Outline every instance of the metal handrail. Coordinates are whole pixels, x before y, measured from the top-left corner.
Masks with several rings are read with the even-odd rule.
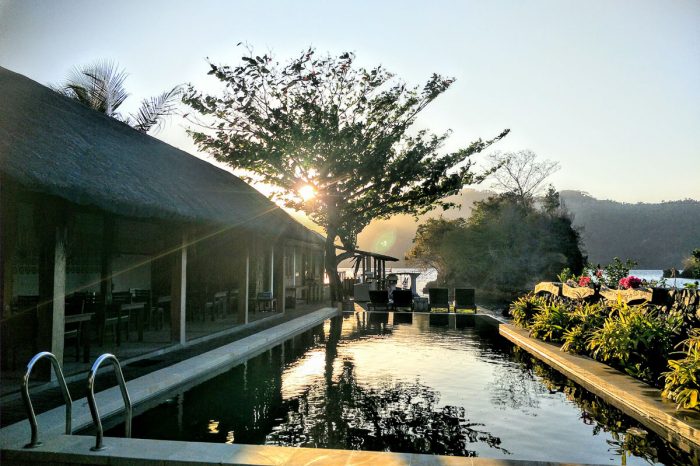
[[[66,435],[71,435],[72,431],[72,401],[64,376],[57,358],[51,352],[41,352],[34,356],[28,364],[26,373],[23,378],[21,387],[23,400],[31,428],[31,441],[23,447],[26,448],[35,448],[42,444],[38,439],[38,429],[37,422],[29,394],[29,377],[34,366],[41,358],[48,358],[51,362],[62,390],[66,406]]]
[[[90,410],[94,424],[97,430],[95,447],[90,448],[93,451],[100,451],[106,448],[103,444],[103,429],[101,421],[94,397],[94,393],[95,377],[100,366],[105,361],[109,362],[113,365],[125,406],[125,438],[131,438],[132,406],[118,359],[113,354],[103,354],[96,360],[91,369],[88,376],[88,401]]]

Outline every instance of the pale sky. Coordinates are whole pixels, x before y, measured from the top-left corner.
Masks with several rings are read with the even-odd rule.
[[[630,202],[655,202],[700,197],[700,0],[570,1],[360,1],[248,2],[224,1],[69,1],[0,0],[0,65],[43,83],[55,83],[64,78],[69,68],[98,59],[113,59],[130,73],[125,85],[132,95],[121,109],[134,111],[140,101],[186,81],[208,92],[219,88],[218,81],[208,76],[207,56],[215,63],[238,64],[243,51],[235,45],[244,40],[263,51],[271,48],[282,62],[312,44],[320,52],[355,51],[358,64],[368,67],[381,64],[410,84],[423,84],[434,71],[458,79],[451,89],[426,109],[417,125],[439,133],[452,128],[448,151],[467,145],[477,138],[490,139],[509,127],[512,133],[492,148],[504,151],[531,149],[542,158],[559,161],[563,168],[550,179],[558,189],[583,190],[598,198]],[[180,118],[155,137],[194,154],[197,150],[184,133]]]

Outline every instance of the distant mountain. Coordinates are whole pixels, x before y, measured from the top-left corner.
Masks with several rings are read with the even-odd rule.
[[[629,204],[608,200],[599,200],[579,191],[561,191],[561,196],[565,204],[574,216],[576,226],[581,227],[586,251],[592,263],[609,264],[614,256],[624,260],[628,258],[638,262],[641,269],[660,269],[674,267],[680,268],[683,260],[694,249],[700,247],[700,202],[693,200],[674,201],[657,204]],[[371,223],[358,237],[358,244],[361,249],[385,254],[399,258],[400,262],[386,264],[390,266],[404,266],[403,256],[411,247],[418,223],[410,216],[400,215],[387,220],[379,220]],[[492,192],[467,189],[450,199],[462,205],[462,210],[452,209],[444,212],[437,210],[422,217],[435,217],[441,214],[446,218],[469,217],[472,202],[486,199]]]
[[[614,256],[624,260],[628,258],[638,262],[639,269],[660,269],[674,267],[681,268],[683,259],[689,256],[693,249],[700,247],[700,202],[691,199],[655,204],[644,203],[630,204],[607,200],[599,200],[579,191],[561,191],[561,196],[568,208],[575,216],[574,224],[583,227],[582,235],[589,260],[594,263],[608,264]]]
[[[700,202],[691,199],[655,204],[638,203],[633,205],[609,200],[599,200],[585,193],[577,191],[561,191],[561,199],[574,216],[574,225],[581,228],[585,247],[590,263],[609,264],[614,256],[624,260],[629,259],[639,262],[638,269],[682,268],[682,260],[689,256],[692,250],[700,247]],[[380,253],[399,258],[399,262],[392,263],[388,262],[387,266],[404,267],[404,254],[410,250],[418,224],[412,216],[399,215],[387,220],[378,220],[371,223],[358,237],[359,249]],[[466,189],[449,200],[462,205],[462,209],[436,210],[419,218],[419,222],[426,218],[442,215],[450,219],[469,216],[473,202],[487,199],[493,192]],[[319,232],[324,232],[301,213],[291,214],[305,225]]]

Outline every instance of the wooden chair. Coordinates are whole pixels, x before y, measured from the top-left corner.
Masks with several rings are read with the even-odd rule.
[[[367,304],[369,311],[376,310],[379,308],[383,308],[388,311],[391,305],[389,301],[389,295],[388,291],[384,290],[369,290],[370,301]]]
[[[171,301],[171,296],[162,296],[157,299],[156,310],[150,317],[156,316],[159,322],[158,331],[163,327],[167,315],[167,320],[169,321]]]
[[[448,313],[450,310],[450,306],[448,296],[448,288],[428,288],[429,296],[429,304],[428,309],[430,313],[435,309],[446,309]]]
[[[412,310],[413,302],[413,295],[411,290],[395,289],[392,294],[392,308],[395,312],[399,309],[408,309]]]
[[[276,310],[276,298],[273,298],[272,292],[259,292],[256,297],[255,302],[255,310],[266,311],[272,311]]]
[[[458,309],[462,309],[473,310],[475,314],[477,311],[477,307],[475,303],[475,289],[469,288],[470,289],[455,288],[455,295],[454,310],[456,313]]]
[[[131,294],[128,292],[120,292],[112,294],[112,303],[104,306],[101,311],[101,316],[97,319],[100,330],[99,345],[103,347],[104,336],[108,328],[111,329],[116,343],[118,341],[117,332],[122,330],[117,327],[120,320],[126,329],[126,339],[128,342],[129,336],[129,316],[127,315],[120,318],[121,306],[127,304],[131,304]]]
[[[237,314],[238,310],[239,290],[236,288],[229,291],[227,311],[227,314],[231,315],[232,314]]]
[[[145,315],[144,318],[145,319],[144,323],[147,324],[147,329],[151,330],[153,321],[152,314],[157,313],[156,307],[152,305],[151,290],[138,288],[134,288],[129,290],[131,295],[131,304],[141,303],[145,303],[144,310]]]
[[[228,292],[224,291],[220,291],[214,295],[213,310],[213,314],[218,318],[225,318],[227,311],[228,296]]]

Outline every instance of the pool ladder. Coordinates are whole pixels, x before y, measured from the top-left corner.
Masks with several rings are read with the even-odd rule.
[[[125,406],[125,438],[131,438],[132,406],[119,361],[114,355],[106,353],[100,356],[93,365],[88,374],[88,402],[94,425],[97,431],[96,438],[96,445],[90,449],[97,452],[106,448],[103,443],[103,428],[95,400],[94,394],[95,380],[98,369],[104,361],[111,363],[114,368],[115,373]],[[31,440],[24,448],[36,448],[42,444],[38,439],[38,428],[36,418],[29,394],[29,378],[34,365],[41,359],[46,358],[50,360],[62,391],[66,405],[66,435],[72,435],[72,400],[64,376],[57,358],[51,352],[41,352],[34,356],[29,363],[22,381],[22,396],[31,429]]]

